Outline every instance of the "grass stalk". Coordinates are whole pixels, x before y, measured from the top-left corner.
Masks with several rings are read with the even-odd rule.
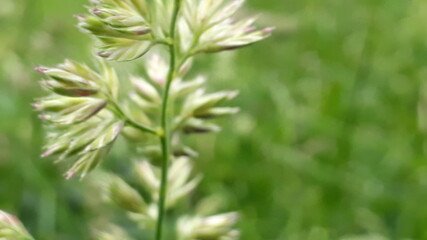
[[[171,136],[168,121],[168,107],[170,87],[172,82],[174,78],[176,67],[176,56],[175,35],[177,19],[181,4],[181,0],[175,0],[172,20],[170,28],[170,33],[171,43],[169,46],[170,57],[169,68],[165,89],[163,95],[161,113],[161,127],[163,130],[163,134],[160,135],[160,140],[162,152],[161,183],[159,196],[158,211],[158,218],[157,222],[155,240],[162,240],[162,234],[165,211],[165,207],[167,187],[168,169],[170,154],[170,140]]]

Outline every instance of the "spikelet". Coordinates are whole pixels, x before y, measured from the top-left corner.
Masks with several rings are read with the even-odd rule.
[[[0,210],[0,239],[11,240],[33,240],[32,236],[30,235],[22,224],[16,217],[9,214],[5,212]]]

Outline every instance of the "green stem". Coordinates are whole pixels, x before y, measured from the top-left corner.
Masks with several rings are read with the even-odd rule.
[[[114,108],[122,118],[124,118],[127,124],[132,126],[144,132],[150,133],[156,135],[162,135],[157,131],[147,126],[142,125],[134,121],[127,116],[118,103],[114,101],[110,101],[110,102],[114,107]]]
[[[163,159],[162,162],[161,185],[160,188],[158,208],[158,218],[157,222],[155,240],[162,240],[162,231],[164,219],[165,211],[166,194],[167,190],[168,169],[170,153],[170,133],[167,115],[168,110],[168,106],[170,87],[174,77],[176,68],[176,57],[175,36],[176,26],[179,10],[180,10],[181,0],[175,0],[173,14],[171,23],[170,28],[170,38],[172,43],[169,45],[170,57],[169,71],[165,88],[163,95],[161,113],[161,126],[163,130],[163,134],[160,135],[160,139]]]
[[[150,133],[156,135],[161,135],[161,133],[160,133],[154,129],[148,127],[140,124],[130,119],[127,119],[126,122],[128,124],[135,128],[136,128],[144,132]]]

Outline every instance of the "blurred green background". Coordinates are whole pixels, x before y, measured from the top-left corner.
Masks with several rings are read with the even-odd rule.
[[[427,0],[247,0],[247,13],[262,12],[260,25],[273,25],[278,28],[272,38],[242,50],[201,57],[196,69],[209,75],[211,89],[241,89],[241,94],[234,104],[241,107],[241,113],[234,118],[222,120],[224,129],[220,134],[191,140],[191,145],[202,152],[196,166],[206,175],[198,191],[200,195],[218,194],[227,200],[226,210],[239,210],[243,215],[240,225],[243,240],[304,240],[351,239],[380,240],[385,239],[420,240],[427,239],[427,67]],[[66,58],[90,62],[91,40],[76,29],[73,14],[85,12],[86,0],[0,0],[0,208],[18,216],[37,239],[91,239],[88,227],[96,214],[87,199],[99,197],[96,192],[85,190],[85,182],[65,181],[62,176],[63,169],[50,159],[39,159],[43,140],[42,126],[30,105],[33,99],[43,95],[36,81],[41,77],[32,70],[37,64],[54,65]],[[127,150],[119,144],[103,166],[116,170],[126,168]]]

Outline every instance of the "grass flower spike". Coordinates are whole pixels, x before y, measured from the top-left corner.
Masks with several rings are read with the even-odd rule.
[[[183,217],[178,221],[177,230],[179,239],[184,240],[196,239],[205,240],[233,240],[238,239],[240,234],[237,230],[233,229],[233,227],[237,222],[238,218],[238,214],[234,212],[228,213],[205,217],[196,216],[194,217]]]
[[[172,162],[168,178],[168,186],[167,193],[166,208],[170,208],[174,206],[179,200],[186,196],[192,191],[193,191],[198,184],[201,180],[201,175],[198,176],[190,180],[190,174],[193,167],[192,167],[190,159],[186,157],[179,157]],[[159,201],[160,182],[159,169],[151,164],[147,161],[143,161],[138,164],[136,168],[138,176],[141,182],[146,189],[148,189],[154,201],[157,202]]]
[[[149,21],[150,17],[145,0],[94,0],[89,8],[91,15],[77,15],[78,20],[80,21],[79,26],[82,30],[91,34],[98,40],[99,56],[104,57],[110,60],[116,60],[123,61],[135,59],[145,54],[155,43],[155,38],[151,33],[151,27]]]
[[[94,70],[86,65],[69,60],[55,67],[39,67],[35,69],[44,75],[41,85],[48,92],[48,96],[36,100],[35,109],[40,112],[40,118],[46,123],[47,141],[43,157],[55,155],[58,161],[67,161],[71,166],[65,175],[68,179],[78,175],[84,177],[98,166],[111,150],[117,138],[121,136],[136,145],[141,157],[134,166],[137,174],[131,186],[124,177],[109,173],[100,181],[107,193],[109,201],[122,210],[155,240],[162,240],[168,210],[173,209],[196,189],[202,178],[202,174],[194,173],[194,161],[200,155],[184,142],[186,136],[192,134],[205,134],[217,132],[221,129],[214,121],[218,118],[235,114],[240,110],[225,104],[238,95],[238,91],[229,91],[210,92],[207,86],[208,78],[202,75],[189,77],[193,61],[198,53],[211,53],[243,47],[264,39],[271,34],[272,28],[258,30],[253,26],[255,18],[236,20],[235,14],[245,1],[204,0],[91,0],[88,15],[76,15],[79,22],[78,27],[95,39],[98,56],[94,57],[99,64],[98,70]],[[176,240],[233,240],[239,237],[239,231],[234,228],[238,218],[238,213],[208,214],[196,211],[184,214],[166,222],[176,222]],[[137,59],[146,54],[146,74],[141,76],[134,73],[117,73],[106,61],[128,61]],[[97,239],[131,239],[124,230],[113,224],[115,231],[102,231],[97,233]],[[132,89],[120,87],[128,82]]]
[[[19,220],[15,217],[3,211],[0,211],[0,239],[11,240],[33,240],[32,236],[30,235]]]
[[[36,70],[44,74],[49,79],[40,81],[47,91],[51,92],[50,96],[40,99],[33,105],[37,110],[41,112],[40,118],[46,121],[48,127],[51,131],[48,135],[49,142],[46,146],[46,151],[41,155],[44,157],[52,155],[59,155],[58,161],[68,158],[74,158],[77,160],[66,175],[68,179],[77,174],[85,175],[97,166],[100,161],[108,152],[112,144],[119,134],[124,125],[124,121],[116,117],[113,111],[108,110],[107,106],[109,102],[113,102],[117,96],[117,78],[113,70],[109,68],[106,64],[102,64],[103,74],[99,74],[86,66],[68,60],[64,63],[55,68],[39,67]]]
[[[180,33],[182,51],[195,53],[204,52],[215,52],[234,49],[248,45],[261,40],[267,37],[271,34],[272,28],[266,28],[258,31],[253,25],[257,18],[250,18],[242,20],[235,20],[234,15],[243,4],[245,0],[235,0],[231,2],[220,0],[207,0],[203,1],[195,0],[184,0],[183,9],[183,17],[180,21],[178,26]]]

